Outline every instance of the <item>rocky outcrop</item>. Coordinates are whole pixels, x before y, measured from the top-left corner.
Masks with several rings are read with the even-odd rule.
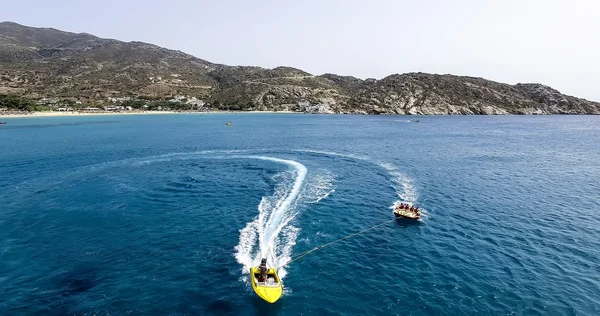
[[[598,103],[588,101],[584,99],[574,97],[561,94],[560,92],[547,86],[532,83],[530,84],[518,84],[514,87],[523,93],[536,103],[543,105],[541,109],[544,114],[548,113],[567,114],[580,114],[585,113],[594,114],[598,114]]]
[[[258,67],[219,65],[176,51],[141,42],[123,42],[111,39],[102,39],[86,33],[77,34],[46,28],[32,28],[4,21],[0,26],[0,94],[10,93],[36,99],[50,98],[78,100],[86,104],[97,104],[120,98],[165,99],[183,95],[207,101],[212,108],[234,110],[286,110],[315,113],[396,114],[428,115],[449,114],[472,115],[535,114],[600,114],[600,103],[564,95],[549,87],[538,84],[522,84],[512,85],[471,77],[419,73],[397,74],[378,80],[372,78],[364,80],[352,77],[327,74],[316,76],[296,68],[280,67],[269,69]]]
[[[354,106],[365,107],[375,112],[379,112],[399,114],[460,114],[464,115],[483,114],[516,114],[521,108],[538,106],[535,102],[512,86],[479,78],[452,76],[454,75],[437,75],[418,73],[393,75],[372,83],[363,92],[356,96]]]

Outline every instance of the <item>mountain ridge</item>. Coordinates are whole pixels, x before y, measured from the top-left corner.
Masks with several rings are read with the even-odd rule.
[[[15,94],[35,100],[58,99],[76,100],[85,104],[102,105],[124,98],[141,99],[166,99],[170,98],[204,100],[199,104],[216,109],[254,110],[284,110],[328,113],[389,114],[600,114],[600,103],[565,95],[550,87],[535,83],[506,84],[477,77],[420,73],[392,74],[380,79],[365,79],[328,73],[315,75],[293,67],[281,66],[271,69],[253,66],[231,66],[209,62],[186,53],[138,41],[126,42],[98,37],[91,34],[66,32],[52,28],[27,27],[13,22],[0,22],[0,65],[3,70],[0,76],[0,94]]]

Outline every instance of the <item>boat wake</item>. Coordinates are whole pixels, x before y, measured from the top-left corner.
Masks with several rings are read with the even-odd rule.
[[[400,172],[396,166],[392,164],[386,163],[379,163],[379,166],[388,172],[392,178],[392,187],[396,192],[398,199],[394,201],[389,208],[391,209],[395,209],[403,203],[404,204],[414,205],[418,198],[417,191],[413,180],[404,174]],[[420,211],[421,209],[422,215],[420,221],[429,217],[428,211],[421,206],[419,206]]]
[[[335,180],[334,176],[330,172],[326,171],[322,173],[318,173],[307,180],[307,183],[301,193],[299,198],[303,203],[310,204],[315,204],[325,199],[335,192],[334,184]]]
[[[341,157],[366,162],[370,164],[374,164],[386,171],[391,179],[391,186],[394,190],[398,198],[392,202],[390,208],[394,209],[402,203],[407,204],[415,204],[418,198],[417,190],[412,179],[400,171],[396,165],[390,163],[374,161],[371,158],[352,154],[340,153],[326,151],[305,149],[292,150],[297,152],[313,154],[334,157]],[[411,122],[410,120],[401,122]]]
[[[288,166],[288,170],[280,172],[273,176],[275,187],[271,196],[263,196],[257,208],[258,212],[255,218],[240,230],[239,242],[235,249],[235,257],[238,263],[242,265],[242,279],[247,279],[250,267],[257,265],[261,258],[267,258],[269,264],[273,267],[279,267],[291,260],[292,251],[301,228],[294,226],[292,221],[296,217],[303,206],[318,203],[335,192],[335,179],[331,172],[321,170],[308,176],[308,168],[297,161],[252,154],[261,151],[232,150],[208,150],[204,151],[185,153],[176,153],[147,157],[141,157],[97,164],[80,168],[76,170],[70,170],[70,177],[76,177],[86,173],[97,172],[103,169],[119,165],[128,164],[134,166],[142,166],[159,162],[194,159],[253,159],[267,161]],[[370,164],[374,164],[385,170],[391,177],[392,185],[398,196],[392,207],[400,203],[415,203],[418,197],[413,180],[401,173],[396,166],[388,163],[381,163],[368,158],[354,155],[312,150],[291,150],[295,152],[338,157],[346,159],[365,161]],[[286,270],[281,268],[278,273],[282,279],[286,276]]]
[[[270,265],[277,268],[290,260],[292,248],[295,244],[300,229],[289,223],[298,213],[298,206],[303,187],[308,170],[304,165],[295,161],[263,156],[244,156],[239,158],[259,159],[287,165],[293,169],[275,175],[273,180],[277,183],[273,194],[262,198],[258,208],[258,215],[241,230],[239,243],[236,247],[236,259],[243,267],[243,273],[247,274],[250,268],[258,264],[261,258],[267,258]],[[285,269],[280,269],[278,273],[280,278],[285,277]]]
[[[295,244],[300,229],[290,224],[298,213],[300,204],[315,204],[326,198],[335,191],[333,186],[334,178],[330,171],[319,172],[313,175],[307,180],[308,169],[302,164],[296,161],[251,154],[260,150],[251,151],[247,150],[207,150],[202,151],[183,153],[172,153],[154,156],[133,158],[101,163],[69,170],[68,177],[59,177],[64,181],[71,178],[77,178],[83,175],[122,165],[129,165],[135,167],[139,167],[161,162],[166,162],[179,160],[210,159],[254,159],[272,162],[289,166],[289,170],[277,174],[273,177],[275,188],[272,196],[263,196],[258,206],[258,215],[240,231],[239,243],[235,248],[235,258],[243,267],[243,274],[248,274],[250,267],[259,263],[261,258],[267,258],[270,265],[277,268],[290,260],[292,249]],[[285,270],[281,269],[278,274],[281,278],[285,277]],[[15,187],[16,190],[28,183],[23,183]]]
[[[391,186],[395,190],[399,200],[394,203],[408,203],[413,204],[417,200],[418,196],[413,180],[399,171],[395,165],[388,163],[379,163],[378,165],[382,168],[387,171],[392,178],[391,180],[392,182]]]

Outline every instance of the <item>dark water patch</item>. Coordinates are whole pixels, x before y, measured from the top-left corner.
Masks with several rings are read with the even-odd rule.
[[[53,282],[60,293],[60,295],[66,297],[84,293],[95,287],[100,281],[98,268],[94,267],[90,264],[82,266],[78,266],[55,277]]]
[[[423,222],[418,220],[401,218],[396,218],[395,223],[398,227],[405,228],[423,225]]]
[[[234,315],[237,309],[234,303],[224,300],[220,299],[222,300],[215,300],[210,302],[208,306],[207,312],[210,314],[217,315]]]

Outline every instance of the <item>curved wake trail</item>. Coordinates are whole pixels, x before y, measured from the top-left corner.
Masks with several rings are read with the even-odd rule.
[[[295,161],[263,156],[241,156],[237,158],[257,159],[285,164],[293,168],[292,172],[288,172],[277,175],[283,178],[290,178],[289,181],[283,181],[278,184],[273,195],[268,197],[263,197],[258,207],[258,214],[256,218],[240,231],[240,241],[236,249],[236,260],[243,265],[243,273],[248,273],[251,267],[258,264],[261,258],[267,258],[270,265],[276,267],[290,260],[291,250],[294,245],[299,229],[288,224],[297,215],[296,202],[307,174],[307,167]],[[285,270],[281,269],[278,274],[282,279],[285,275]]]
[[[308,171],[304,165],[295,161],[256,155],[247,155],[251,150],[205,150],[205,151],[174,153],[152,156],[131,158],[115,161],[111,161],[88,166],[80,167],[70,171],[72,177],[85,173],[94,172],[119,165],[126,164],[136,167],[161,162],[196,159],[200,157],[210,159],[228,159],[233,158],[265,160],[287,165],[294,168],[290,171],[277,174],[276,186],[274,195],[262,198],[258,208],[258,216],[244,228],[240,231],[240,242],[235,248],[237,261],[244,266],[243,273],[247,274],[250,267],[257,264],[261,257],[266,257],[270,266],[279,266],[290,260],[292,248],[300,229],[287,224],[298,214],[296,208],[299,199],[308,199],[307,203],[317,203],[331,194],[335,190],[330,188],[333,178],[325,178],[321,180],[324,184],[315,188],[311,188],[311,192],[302,192],[303,185]],[[279,276],[283,278],[286,270],[280,269]],[[15,186],[15,190],[29,182],[25,182]],[[300,197],[308,193],[309,197]]]
[[[289,224],[298,213],[297,206],[300,200],[308,204],[317,203],[326,198],[335,191],[333,187],[334,178],[331,174],[318,175],[313,179],[316,183],[310,183],[303,189],[308,170],[304,165],[296,161],[248,154],[255,150],[207,150],[202,151],[183,153],[173,153],[155,156],[132,158],[80,167],[70,171],[76,175],[97,171],[114,166],[124,164],[139,166],[166,161],[195,159],[199,156],[211,159],[225,159],[230,158],[255,159],[273,162],[290,166],[292,170],[280,173],[274,176],[278,179],[273,195],[263,197],[258,207],[258,215],[240,231],[240,237],[235,256],[238,262],[243,265],[243,274],[248,274],[251,266],[258,264],[261,257],[266,257],[271,266],[278,267],[290,261],[292,249],[295,244],[300,229]],[[416,190],[411,179],[401,173],[395,165],[377,162],[365,157],[355,155],[313,150],[290,150],[294,152],[309,153],[328,156],[335,156],[364,161],[375,164],[386,170],[392,178],[393,186],[400,200],[395,202],[394,205],[401,202],[414,203],[417,198]],[[284,269],[280,269],[279,276],[283,278],[286,273]],[[17,190],[21,185],[25,185],[30,181],[26,181],[15,187]]]
[[[296,152],[310,153],[319,155],[340,157],[362,161],[374,164],[383,169],[388,173],[391,178],[392,186],[399,198],[393,202],[390,208],[394,208],[402,203],[414,204],[418,198],[418,194],[413,179],[412,179],[401,172],[396,165],[390,163],[374,161],[371,158],[352,154],[339,153],[326,151],[307,149],[292,150]]]

